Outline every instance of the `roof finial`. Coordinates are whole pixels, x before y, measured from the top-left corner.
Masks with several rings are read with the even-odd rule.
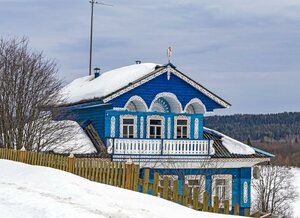
[[[172,48],[170,47],[168,47],[167,52],[168,63],[170,63],[170,61],[172,54]]]

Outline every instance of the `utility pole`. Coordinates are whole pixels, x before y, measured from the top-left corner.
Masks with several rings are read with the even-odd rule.
[[[97,4],[105,6],[112,6],[112,5],[101,3],[98,2],[94,0],[92,0],[88,2],[91,3],[91,19],[90,36],[90,49],[89,66],[89,75],[91,75],[92,63],[92,51],[93,35],[93,16],[94,8],[94,4]]]

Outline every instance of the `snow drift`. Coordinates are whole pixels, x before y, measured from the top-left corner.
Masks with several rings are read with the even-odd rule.
[[[186,217],[201,218],[210,218],[233,217],[237,218],[237,216],[222,215],[196,211],[171,202],[153,196],[127,190],[90,181],[75,175],[51,168],[27,165],[22,163],[4,160],[0,160],[0,169],[1,173],[0,182],[0,205],[1,217],[11,218],[20,217],[24,218],[31,217],[37,217],[41,218],[48,217],[70,217],[74,218],[78,217],[117,218],[138,218],[164,218],[178,218]]]

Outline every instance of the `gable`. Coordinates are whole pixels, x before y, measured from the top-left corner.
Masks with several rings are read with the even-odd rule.
[[[213,111],[214,109],[228,107],[229,105],[228,103],[220,99],[218,97],[207,90],[203,87],[196,87],[196,85],[201,86],[178,71],[171,68],[167,68],[169,69],[164,69],[151,76],[133,84],[123,89],[116,93],[103,99],[104,102],[111,103],[115,107],[124,107],[127,102],[131,97],[136,95],[141,97],[145,102],[149,109],[154,98],[160,93],[164,93],[166,92],[175,94],[181,104],[183,109],[192,99],[196,98],[200,99],[205,106],[207,111]],[[206,93],[201,92],[198,88],[202,88]],[[172,69],[172,72],[168,71],[168,70]],[[215,99],[211,99],[214,97]]]

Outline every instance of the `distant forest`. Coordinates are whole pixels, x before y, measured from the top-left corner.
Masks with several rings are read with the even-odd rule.
[[[281,141],[287,142],[300,141],[300,112],[284,112],[286,113],[270,114],[263,114],[257,115],[245,114],[241,114],[225,116],[215,116],[205,117],[204,124],[206,127],[214,129],[229,135],[234,138],[243,141],[247,141],[249,137],[252,140],[259,141]]]
[[[243,115],[241,114],[226,116],[213,116],[205,118],[204,125],[209,128],[215,129],[234,138],[258,148],[260,148],[275,155],[275,158],[271,158],[271,163],[277,165],[295,166],[300,167],[300,112],[287,112],[285,113],[274,114],[252,115],[247,114]]]

